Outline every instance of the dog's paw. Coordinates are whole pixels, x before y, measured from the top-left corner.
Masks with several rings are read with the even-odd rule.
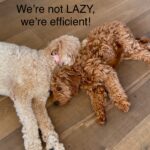
[[[106,122],[106,117],[105,113],[99,113],[97,114],[96,112],[96,122],[101,125],[104,125]]]
[[[128,112],[131,104],[126,100],[121,100],[123,101],[119,101],[114,104],[119,108],[117,109],[119,109],[124,112]]]
[[[64,145],[59,143],[54,146],[47,147],[46,150],[65,150],[64,146],[62,146]]]
[[[103,125],[106,123],[106,118],[97,118],[96,121],[98,124]]]
[[[60,144],[59,141],[57,133],[53,132],[49,135],[49,136],[46,143],[46,150],[65,150],[64,146],[61,142]]]

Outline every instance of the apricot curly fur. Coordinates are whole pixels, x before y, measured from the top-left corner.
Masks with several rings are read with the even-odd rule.
[[[104,124],[106,120],[105,111],[105,107],[104,105],[107,93],[108,93],[109,97],[117,108],[124,112],[128,112],[130,105],[128,98],[124,90],[119,81],[115,68],[119,63],[121,61],[125,59],[140,60],[145,62],[150,63],[149,40],[145,38],[143,39],[135,39],[132,33],[128,27],[124,24],[118,21],[115,21],[99,26],[94,29],[88,34],[87,38],[82,41],[82,47],[74,64],[70,67],[66,66],[62,68],[58,68],[54,73],[51,82],[51,89],[53,93],[54,101],[61,104],[64,104],[71,99],[72,96],[76,94],[79,87],[83,88],[91,98],[91,103],[97,119],[100,124]],[[78,82],[73,82],[73,80],[78,80]]]

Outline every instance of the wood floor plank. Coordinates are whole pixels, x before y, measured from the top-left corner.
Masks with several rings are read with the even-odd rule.
[[[149,115],[139,123],[132,131],[123,138],[123,140],[122,140],[115,146],[114,146],[113,150],[125,150],[129,149],[134,150],[149,150],[150,148],[150,115]]]
[[[20,124],[17,116],[16,115],[15,108],[14,110],[13,104],[9,98],[4,99],[6,100],[0,101],[0,140],[7,136],[11,133],[17,128],[20,127]]]
[[[0,149],[3,150],[24,150],[23,139],[22,138],[21,129],[20,128],[18,129],[14,132],[4,139],[0,141]]]
[[[150,10],[147,11],[141,15],[134,19],[129,22],[128,24],[133,32],[134,32],[135,36],[138,37],[142,36],[147,34],[149,37],[150,33],[150,30],[149,25],[150,21],[149,23],[150,17]]]
[[[4,41],[12,36],[13,36],[28,29],[28,27],[22,27],[20,23],[20,19],[24,17],[26,15],[21,15],[17,13],[16,7],[16,3],[17,5],[19,1],[17,0],[10,0],[12,1],[7,0],[6,1],[0,4],[0,40],[3,41]],[[23,5],[24,4],[28,1],[22,1]]]
[[[6,97],[4,96],[0,96],[0,101],[4,100]]]
[[[37,35],[32,32],[33,31],[29,29],[27,30],[26,30],[20,33],[15,35],[5,41],[12,43],[16,43],[15,44],[27,46],[31,48],[38,49],[46,47],[47,46],[43,44],[43,40],[38,37]]]

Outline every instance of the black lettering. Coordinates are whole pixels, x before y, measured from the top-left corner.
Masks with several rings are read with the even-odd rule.
[[[73,11],[74,13],[75,11],[79,13],[79,10],[77,5],[75,5]]]
[[[92,12],[93,4],[91,6],[87,5],[88,9],[89,9],[89,13],[91,13]]]
[[[34,20],[32,19],[28,20],[24,19],[21,19],[21,23],[23,26],[27,26],[28,25],[33,26],[34,24]]]
[[[21,5],[23,4],[15,6],[17,7],[18,14],[19,13],[25,13],[26,12],[31,13],[32,12],[32,8],[27,6],[28,5]]]
[[[86,5],[81,5],[83,4],[79,5],[83,8],[80,9],[80,13],[85,13],[87,12],[83,10],[86,8]]]

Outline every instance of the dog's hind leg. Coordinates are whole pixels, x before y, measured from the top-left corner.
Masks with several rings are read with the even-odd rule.
[[[139,50],[133,50],[125,52],[124,51],[123,58],[123,59],[128,60],[128,59],[133,60],[137,60],[145,62],[149,64],[150,64],[150,43],[139,43],[139,48],[140,46]]]
[[[95,86],[93,85],[89,87],[89,89],[88,87],[86,91],[89,96],[90,96],[92,107],[95,113],[97,120],[98,123],[100,124],[104,124],[106,120],[105,108],[104,104],[105,106],[105,101],[106,97],[105,94],[105,90],[104,86],[100,85]]]
[[[143,61],[149,64],[150,64],[150,40],[149,38],[145,38],[137,39],[139,40],[134,39],[134,37],[127,35],[129,36],[124,36],[124,38],[120,38],[118,41],[123,50],[122,59],[127,60],[138,60]]]
[[[32,109],[32,104],[31,104],[32,102],[27,99],[22,100],[18,99],[14,99],[14,105],[16,109],[17,114],[19,117],[23,127],[22,128],[23,137],[24,141],[25,149],[28,150],[42,150],[41,142],[39,138],[38,127],[37,122]]]
[[[130,52],[129,50],[127,57],[128,55],[127,59],[138,60],[143,61],[149,64],[150,64],[150,38],[142,38],[138,40],[139,44],[139,47],[142,48],[138,51],[132,51]],[[125,60],[126,58],[126,52],[125,54]]]
[[[46,108],[45,104],[46,106],[47,97],[43,97],[39,98],[34,98],[33,101],[33,109],[35,114],[40,128],[42,133],[42,136],[45,143],[46,141],[46,150],[63,150],[65,149],[63,145],[64,144],[59,143],[59,138],[57,133],[55,132],[54,127],[49,117],[47,112]]]

